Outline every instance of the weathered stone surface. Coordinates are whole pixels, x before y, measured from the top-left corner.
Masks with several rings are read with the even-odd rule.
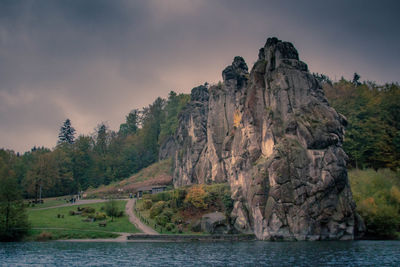
[[[179,125],[175,137],[176,148],[175,153],[173,180],[175,186],[182,186],[197,183],[204,183],[204,178],[206,174],[202,172],[209,168],[205,168],[199,164],[199,159],[203,150],[204,150],[207,142],[207,127],[208,105],[209,94],[207,86],[199,86],[192,89],[191,96],[191,100],[187,107],[182,111],[179,120]]]
[[[173,137],[168,137],[162,144],[160,147],[159,152],[159,160],[162,160],[173,157],[175,154],[176,147],[175,140]]]
[[[254,232],[259,239],[278,240],[305,240],[352,239],[363,230],[362,221],[356,213],[347,177],[346,162],[347,157],[342,148],[346,119],[329,106],[319,82],[308,72],[307,65],[299,60],[298,52],[291,43],[281,41],[276,38],[269,38],[264,47],[259,50],[259,58],[249,74],[246,64],[242,57],[235,57],[233,63],[222,72],[224,82],[207,88],[203,86],[192,89],[192,100],[179,119],[179,126],[175,138],[176,148],[175,157],[174,185],[178,186],[200,183],[206,183],[228,181],[231,186],[234,208],[231,215],[235,228],[242,232]]]
[[[228,220],[225,215],[220,212],[212,212],[214,213],[209,213],[202,216],[201,223],[201,230],[204,232],[212,234],[227,234],[230,232],[231,228],[229,223]]]

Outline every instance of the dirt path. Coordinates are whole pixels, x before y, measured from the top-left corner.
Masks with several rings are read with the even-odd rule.
[[[125,212],[128,216],[130,222],[135,225],[136,228],[143,232],[137,234],[116,232],[115,234],[119,234],[120,236],[116,238],[102,239],[77,239],[59,240],[57,241],[68,242],[136,242],[135,240],[131,241],[126,238],[131,235],[141,235],[145,234],[148,235],[159,235],[159,233],[154,230],[140,221],[140,220],[133,212],[136,200],[134,199],[128,199],[125,208]],[[75,205],[84,204],[88,204],[88,202],[84,203],[80,202],[81,203],[70,204],[58,206],[56,207]],[[104,200],[96,200],[98,202],[90,202],[93,203],[104,202]],[[54,208],[53,206],[48,208]],[[47,209],[46,207],[42,209]]]
[[[159,235],[159,233],[154,230],[140,221],[141,220],[137,217],[136,216],[133,211],[135,204],[136,200],[134,199],[129,199],[126,205],[125,210],[126,213],[129,217],[129,221],[133,224],[140,230],[145,234],[152,235]]]
[[[80,205],[91,204],[95,203],[99,203],[107,201],[108,200],[102,199],[85,199],[83,200],[79,200],[74,203],[63,204],[54,206],[47,207],[41,208],[35,208],[31,209],[32,211],[41,210],[51,209],[55,208],[71,206]]]

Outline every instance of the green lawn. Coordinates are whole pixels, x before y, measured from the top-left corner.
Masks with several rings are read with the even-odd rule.
[[[101,208],[106,203],[94,203],[96,204],[77,205],[73,206],[53,208],[42,210],[28,209],[29,220],[33,230],[42,230],[48,232],[55,232],[62,232],[67,233],[70,229],[70,234],[73,233],[69,238],[76,238],[77,235],[83,235],[77,238],[87,238],[94,233],[96,237],[101,238],[106,232],[109,236],[111,232],[120,232],[135,233],[139,232],[134,225],[130,223],[127,214],[119,218],[114,218],[114,222],[111,222],[111,218],[107,217],[107,225],[104,227],[100,227],[98,222],[82,222],[86,217],[79,215],[75,215],[73,216],[69,215],[69,211],[77,211],[77,207],[90,207],[95,208],[96,212],[100,212]],[[125,207],[126,201],[117,201],[119,209],[124,211]],[[64,218],[58,218],[57,214],[64,215]]]

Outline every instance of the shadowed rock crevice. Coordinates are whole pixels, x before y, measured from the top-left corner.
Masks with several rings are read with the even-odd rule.
[[[346,163],[347,157],[342,148],[346,119],[330,107],[319,82],[309,73],[307,65],[299,60],[298,52],[291,43],[281,41],[276,38],[269,38],[264,47],[259,50],[258,60],[254,65],[250,73],[243,58],[235,57],[232,64],[222,71],[223,83],[209,87],[201,86],[192,89],[191,101],[180,116],[178,129],[174,138],[175,150],[168,147],[168,151],[174,151],[174,186],[180,186],[198,183],[230,182],[234,207],[231,216],[235,228],[242,232],[254,232],[259,239],[270,240],[299,240],[354,239],[356,234],[363,231],[363,224],[356,212],[347,177]]]

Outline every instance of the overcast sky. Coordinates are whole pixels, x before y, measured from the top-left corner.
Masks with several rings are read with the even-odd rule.
[[[117,130],[130,110],[149,105],[157,96],[166,97],[169,91],[189,93],[192,88],[205,82],[214,83],[221,80],[221,71],[238,55],[243,56],[250,68],[256,60],[259,48],[263,46],[267,38],[274,36],[293,43],[299,52],[300,58],[308,64],[311,71],[325,73],[333,79],[343,77],[350,79],[354,72],[358,72],[363,79],[384,82],[399,81],[400,67],[400,36],[399,1],[303,0],[284,1],[186,0],[144,0],[140,1],[96,0],[34,1],[0,0],[0,146],[20,152],[26,151],[35,146],[55,147],[60,126],[66,118],[70,118],[78,134],[90,134],[99,122],[106,122],[112,130]]]

